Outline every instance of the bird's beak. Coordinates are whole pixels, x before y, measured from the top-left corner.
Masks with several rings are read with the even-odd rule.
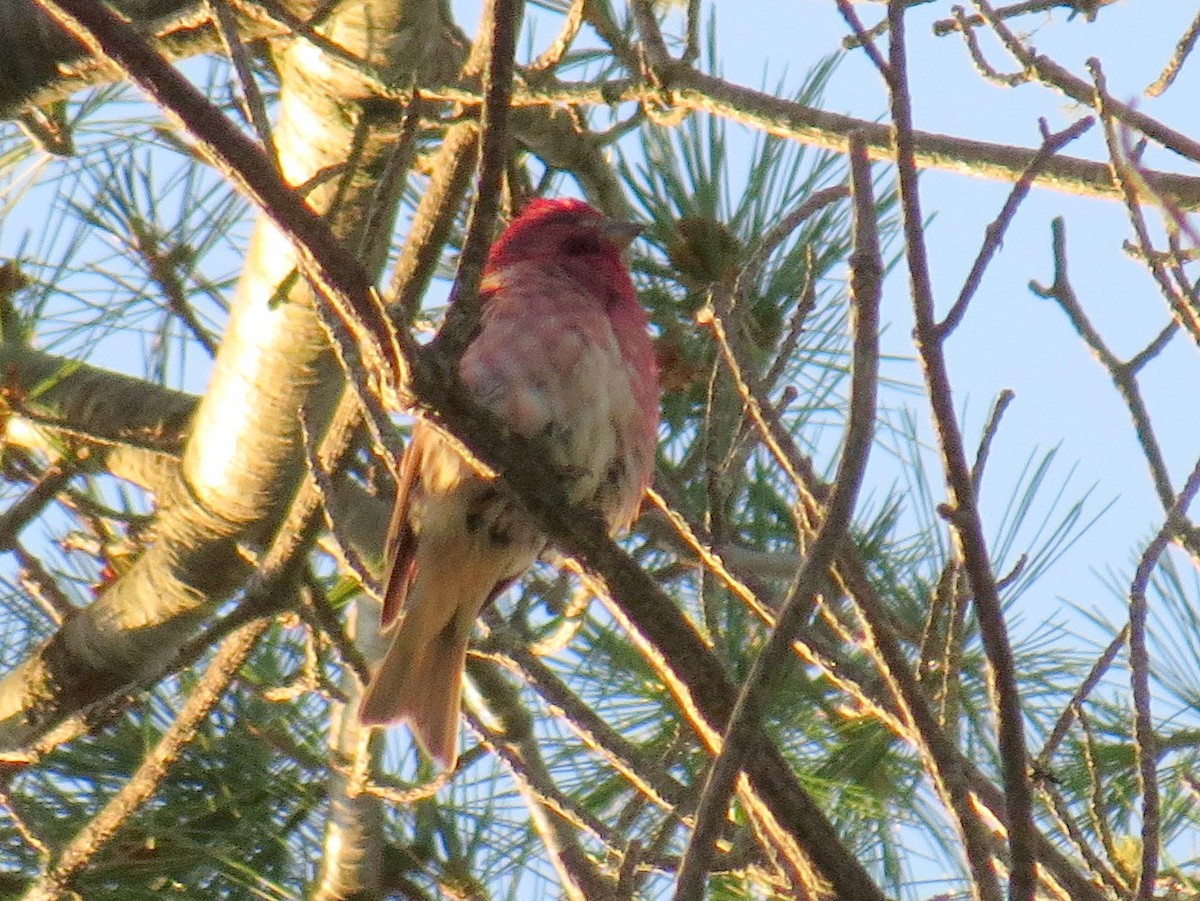
[[[602,236],[616,244],[620,249],[624,250],[643,232],[644,228],[640,223],[607,219],[598,225]]]

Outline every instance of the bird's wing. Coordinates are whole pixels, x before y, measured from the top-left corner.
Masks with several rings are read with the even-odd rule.
[[[386,628],[395,621],[401,610],[415,574],[415,554],[417,539],[411,524],[409,514],[421,467],[421,460],[427,443],[424,426],[419,421],[414,424],[411,440],[401,460],[394,506],[384,550],[386,571],[381,624]]]

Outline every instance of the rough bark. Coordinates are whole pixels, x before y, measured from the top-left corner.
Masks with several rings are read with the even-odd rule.
[[[89,58],[76,40],[64,32],[31,0],[0,0],[0,82],[0,119],[14,119],[25,106],[43,106],[65,98],[85,86],[112,81],[117,75],[109,64]],[[170,60],[218,50],[221,42],[209,19],[204,3],[193,0],[121,0],[110,4],[129,19]],[[244,40],[280,34],[282,30],[265,17],[252,19],[241,16],[239,22]],[[278,5],[300,20],[310,15],[316,4],[283,0]]]
[[[217,605],[234,596],[254,570],[253,557],[277,528],[304,469],[298,428],[301,408],[314,433],[320,434],[344,387],[304,282],[294,278],[294,252],[272,224],[261,217],[253,236],[208,390],[197,409],[178,474],[160,493],[152,542],[135,564],[21,665],[0,680],[0,747],[11,752],[27,746],[53,726],[138,679],[154,674],[172,659],[179,646]],[[283,45],[276,60],[282,82],[279,116],[274,135],[281,171],[292,184],[305,184],[321,173],[345,170],[309,194],[309,205],[328,216],[337,233],[377,275],[386,256],[390,231],[363,240],[360,233],[370,210],[394,208],[396,197],[376,197],[378,175],[394,145],[402,113],[394,104],[379,102],[349,67],[332,62],[307,41]],[[419,68],[438,26],[437,5],[431,0],[349,4],[334,11],[323,28],[327,36],[373,65],[396,73]]]
[[[80,468],[107,472],[138,485],[156,495],[176,476],[183,440],[197,404],[197,397],[147,383],[143,380],[31,349],[15,342],[0,342],[0,366],[9,403],[3,438],[10,444],[58,457],[66,434]]]

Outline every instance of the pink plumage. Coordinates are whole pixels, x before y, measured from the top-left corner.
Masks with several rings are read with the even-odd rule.
[[[553,464],[571,475],[571,501],[601,510],[613,531],[630,526],[652,475],[659,413],[659,385],[646,317],[620,254],[637,233],[636,227],[610,220],[580,200],[533,200],[491,247],[481,286],[481,330],[464,354],[458,371],[474,398],[523,436],[547,436]],[[359,713],[364,724],[407,721],[426,752],[450,769],[456,762],[462,676],[472,626],[481,609],[532,564],[546,541],[494,481],[481,479],[436,432],[418,423],[400,466],[401,477],[388,540],[383,624],[394,632],[390,648],[366,692]]]

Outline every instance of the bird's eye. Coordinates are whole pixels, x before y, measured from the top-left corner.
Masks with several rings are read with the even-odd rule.
[[[578,256],[597,253],[602,250],[600,239],[594,235],[585,233],[570,236],[565,239],[562,248],[564,253],[571,256]]]

